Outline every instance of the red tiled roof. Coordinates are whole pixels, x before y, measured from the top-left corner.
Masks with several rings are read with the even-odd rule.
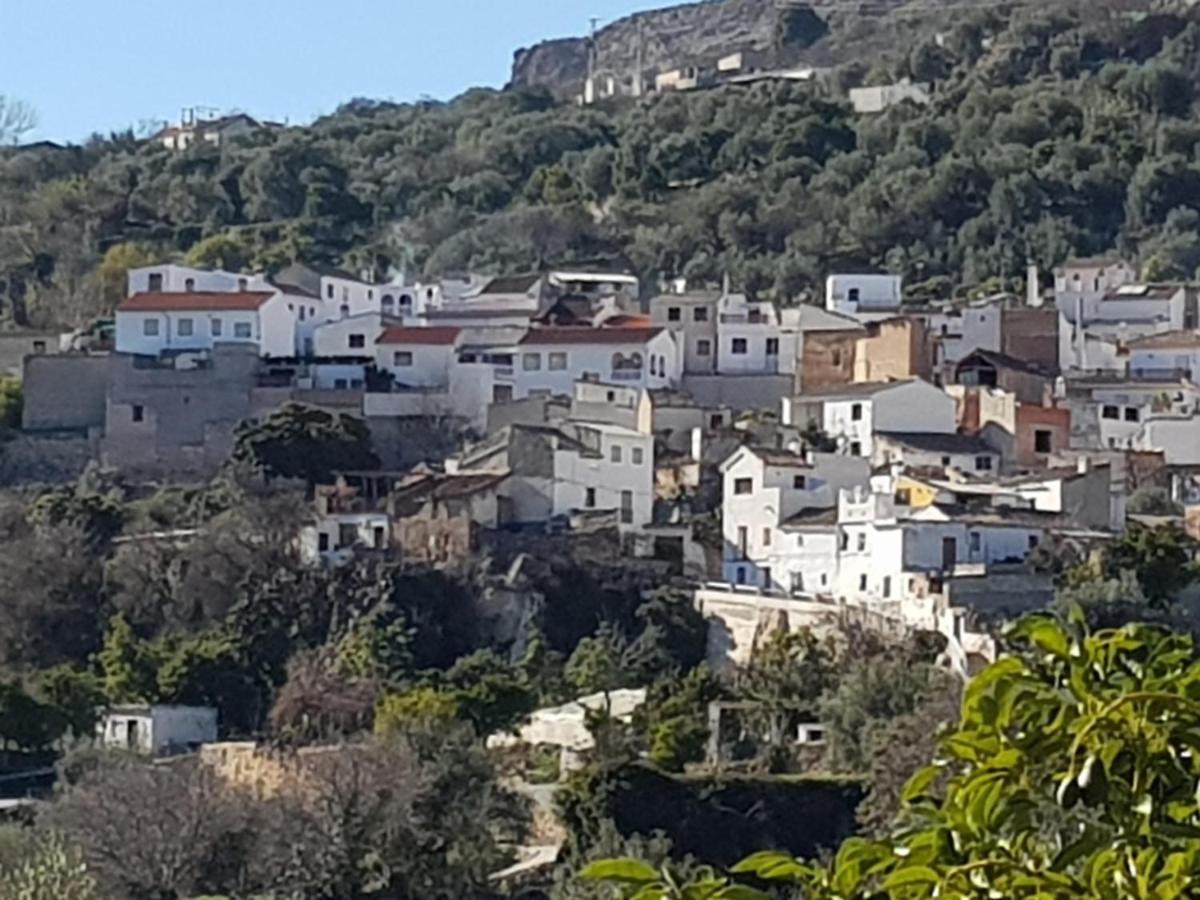
[[[118,312],[254,311],[276,295],[274,292],[252,291],[233,292],[146,292],[135,294],[122,302],[117,308]]]
[[[652,320],[650,316],[641,314],[620,314],[604,320],[600,323],[601,327],[612,328],[630,329],[635,328],[652,328]]]
[[[520,341],[521,345],[639,344],[643,344],[662,333],[663,329],[639,327],[619,328],[558,327],[533,329]]]
[[[377,340],[378,344],[452,345],[457,341],[461,333],[461,328],[445,326],[413,327],[398,326],[387,328]]]

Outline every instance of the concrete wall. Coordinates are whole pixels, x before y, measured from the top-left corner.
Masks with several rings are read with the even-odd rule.
[[[1057,371],[1059,367],[1059,315],[1054,309],[1013,308],[1003,310],[1002,315],[1000,351],[1007,355],[1039,365],[1051,371]]]
[[[760,410],[778,412],[783,398],[792,396],[794,387],[794,375],[779,375],[704,376],[700,375],[688,375],[683,378],[682,389],[703,406],[728,406],[736,412]]]
[[[17,332],[19,333],[0,334],[0,375],[22,378],[23,374],[25,357],[57,352],[60,338],[58,334],[32,332]]]
[[[110,359],[110,385],[100,457],[106,465],[149,476],[172,474],[203,477],[211,474],[224,462],[232,448],[232,433],[240,422],[253,416],[251,399],[258,371],[257,350],[251,345],[221,345],[213,354],[210,366],[181,370],[151,365],[135,356],[113,355]]]
[[[109,383],[109,357],[105,355],[39,355],[25,358],[23,381],[24,403],[21,428],[27,431],[76,430],[103,427],[105,420],[106,396]]]

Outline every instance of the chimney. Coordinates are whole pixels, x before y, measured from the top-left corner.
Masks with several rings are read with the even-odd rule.
[[[1081,475],[1085,475],[1089,473],[1090,469],[1090,459],[1087,455],[1082,455],[1077,458],[1076,464],[1077,468],[1077,473]]]
[[[781,402],[780,421],[782,425],[790,427],[794,425],[794,408],[793,399],[789,397],[782,397]]]
[[[701,461],[703,446],[703,429],[698,426],[691,429],[691,458],[697,462]]]
[[[1031,262],[1027,268],[1027,296],[1026,301],[1028,306],[1032,308],[1040,308],[1043,304],[1040,286],[1039,270],[1037,264]]]

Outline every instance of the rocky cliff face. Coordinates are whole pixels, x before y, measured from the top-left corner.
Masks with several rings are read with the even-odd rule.
[[[635,14],[612,23],[597,32],[597,70],[628,83],[635,68],[640,44],[643,71],[652,85],[654,73],[689,65],[713,66],[719,57],[742,51],[759,68],[799,64],[830,65],[847,60],[847,43],[861,41],[865,32],[897,10],[910,4],[910,0],[873,0],[852,6],[843,0],[812,0],[808,4],[789,0],[710,0]],[[586,77],[588,50],[587,37],[550,40],[515,52],[511,83],[515,86],[541,86],[561,95],[578,94]],[[976,0],[955,0],[956,9],[971,5]],[[906,23],[916,19],[908,9],[905,16]]]

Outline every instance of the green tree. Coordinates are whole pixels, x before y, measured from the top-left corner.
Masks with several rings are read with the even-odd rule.
[[[102,673],[102,681],[104,693],[110,703],[146,702],[156,699],[158,661],[146,643],[138,639],[124,617],[118,614],[111,619],[98,658]]]
[[[459,716],[459,704],[452,694],[429,687],[422,687],[403,692],[388,694],[380,698],[375,709],[375,733],[382,736],[399,733],[421,728],[443,728]]]
[[[38,835],[27,856],[12,866],[0,866],[0,900],[96,900],[98,896],[94,879],[90,875],[80,853],[64,841],[60,835],[50,833]]]
[[[1183,589],[1196,580],[1196,570],[1192,560],[1193,543],[1179,526],[1169,525],[1152,528],[1132,523],[1122,536],[1107,547],[1104,556],[1104,574],[1110,578],[1118,577],[1122,571],[1134,572],[1145,595],[1152,602],[1162,604],[1172,599]]]
[[[330,482],[334,472],[377,468],[379,461],[371,449],[370,434],[362,420],[343,414],[335,414],[297,403],[288,403],[258,423],[244,423],[235,433],[232,460],[251,466],[269,478],[301,479],[310,484]]]
[[[242,272],[248,270],[253,253],[252,248],[240,237],[230,233],[220,233],[206,238],[193,246],[186,255],[186,261],[188,265],[202,268],[215,269],[232,272]]]

